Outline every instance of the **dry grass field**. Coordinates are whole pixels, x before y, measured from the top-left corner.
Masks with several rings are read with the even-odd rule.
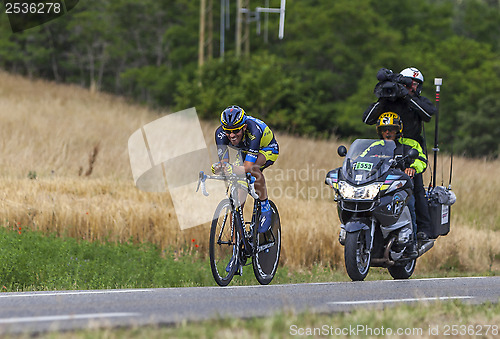
[[[152,111],[122,99],[99,93],[94,93],[76,86],[65,86],[38,80],[34,81],[0,72],[0,186],[0,216],[4,227],[35,229],[92,241],[97,240],[151,242],[166,250],[187,248],[194,238],[199,251],[208,253],[208,226],[204,225],[183,231],[179,229],[171,199],[168,193],[144,193],[134,186],[128,155],[127,144],[129,136],[142,126],[166,114]],[[305,269],[314,264],[343,269],[343,249],[337,241],[339,225],[332,193],[323,182],[327,171],[341,165],[341,159],[335,154],[340,141],[320,141],[277,134],[281,153],[277,163],[266,172],[270,196],[277,204],[282,219],[283,239],[282,263],[292,268]],[[500,161],[473,160],[455,157],[454,162],[453,188],[457,196],[457,202],[452,208],[452,229],[449,235],[438,239],[434,248],[419,260],[417,271],[430,272],[439,269],[456,269],[474,272],[500,271],[500,190]],[[208,143],[213,143],[214,123],[201,123]],[[449,157],[443,155],[439,163],[449,167]],[[448,184],[448,168],[443,179]],[[438,179],[440,183],[442,175],[440,169]]]

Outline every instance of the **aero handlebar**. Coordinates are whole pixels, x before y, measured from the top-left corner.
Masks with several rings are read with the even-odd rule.
[[[224,181],[228,181],[232,183],[237,183],[244,178],[235,174],[225,175],[216,175],[214,176],[210,175],[206,175],[203,171],[199,171],[199,177],[196,191],[197,193],[201,186],[201,190],[204,196],[208,196],[209,194],[206,189],[206,185],[205,183],[207,179],[219,180]],[[254,199],[258,199],[259,197],[255,190],[254,184],[256,179],[250,173],[246,173],[245,179],[248,186],[248,192]],[[239,185],[243,187],[240,183]]]

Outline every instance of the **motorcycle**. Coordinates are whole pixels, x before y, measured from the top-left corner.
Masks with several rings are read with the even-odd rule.
[[[345,146],[338,147],[338,154],[345,158],[342,167],[329,171],[324,182],[334,190],[341,227],[338,240],[344,247],[344,259],[347,272],[352,281],[363,281],[367,275],[370,267],[386,267],[394,279],[407,279],[413,274],[417,258],[429,250],[434,244],[433,239],[417,248],[418,257],[412,249],[416,240],[408,203],[412,195],[413,181],[398,166],[408,158],[417,159],[418,151],[411,149],[406,156],[394,155],[396,144],[392,141],[369,139],[357,139],[351,146],[348,152]]]

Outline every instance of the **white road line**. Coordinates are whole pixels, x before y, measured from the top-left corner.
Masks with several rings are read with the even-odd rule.
[[[102,294],[123,293],[149,292],[154,291],[151,289],[145,289],[141,290],[137,289],[138,290],[114,290],[92,291],[83,291],[61,292],[54,292],[32,293],[13,294],[3,293],[0,294],[0,298],[28,297],[36,297],[55,296],[78,295]]]
[[[62,315],[46,316],[32,317],[28,317],[8,318],[0,319],[0,324],[8,324],[30,322],[35,322],[58,321],[64,321],[86,319],[104,318],[117,317],[128,317],[141,315],[138,313],[96,313],[94,314],[84,314]]]
[[[473,299],[473,296],[453,296],[451,297],[437,297],[415,298],[393,299],[377,300],[373,300],[351,301],[329,302],[326,304],[335,305],[346,305],[369,304],[391,303],[406,302],[429,301],[439,300],[462,299]]]
[[[380,280],[357,282],[346,281],[342,282],[337,281],[325,282],[307,283],[307,285],[323,285],[344,284],[348,283],[350,284],[357,283],[355,284],[371,283],[388,282],[406,284],[413,282],[420,281],[436,281],[447,280],[470,279],[487,279],[491,277],[478,276],[476,277],[470,276],[472,277],[452,277],[430,278],[412,278],[407,280],[403,279],[397,280],[392,279]],[[294,284],[272,285],[260,285],[238,286],[227,286],[223,289],[240,288],[280,288],[290,286],[303,286],[305,283],[292,283]],[[209,288],[220,289],[220,287],[216,286],[212,286]]]
[[[406,281],[424,281],[443,280],[448,280],[467,279],[485,279],[489,277],[479,276],[471,276],[469,277],[448,277],[428,278],[418,278],[407,280]],[[395,281],[404,281],[406,280],[400,279],[402,280],[392,280]]]

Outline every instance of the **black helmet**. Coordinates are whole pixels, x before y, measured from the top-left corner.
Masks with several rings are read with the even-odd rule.
[[[220,120],[222,127],[225,131],[236,130],[242,127],[245,123],[247,119],[245,112],[241,107],[234,105],[228,107],[222,111]]]

